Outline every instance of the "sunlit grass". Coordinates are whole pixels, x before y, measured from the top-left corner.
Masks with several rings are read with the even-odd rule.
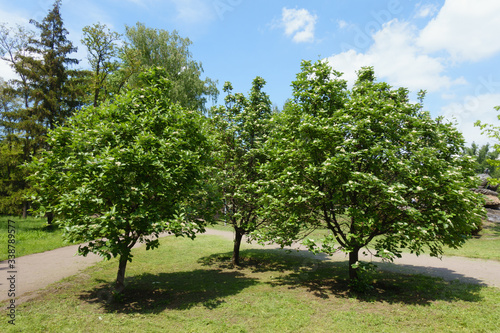
[[[364,294],[350,294],[347,285],[347,263],[320,261],[284,251],[250,248],[244,243],[242,253],[243,267],[234,269],[230,264],[232,242],[215,236],[200,235],[196,240],[168,237],[162,239],[160,248],[148,252],[143,248],[133,249],[134,259],[127,268],[125,296],[119,301],[113,299],[111,291],[117,268],[117,261],[102,262],[76,276],[66,279],[49,287],[35,299],[18,306],[15,327],[8,325],[6,315],[0,323],[0,331],[5,332],[257,332],[358,332],[362,331],[405,332],[439,332],[443,331],[464,332],[494,332],[497,328],[500,299],[500,289],[454,282],[419,275],[411,276],[378,271],[372,274],[373,289]]]
[[[444,255],[449,256],[460,256],[472,258],[495,260],[500,261],[500,223],[487,222],[483,222],[483,228],[478,235],[468,240],[463,247],[456,249],[446,248],[444,251]]]
[[[7,259],[7,253],[8,249],[7,245],[8,237],[8,220],[14,221],[16,223],[11,223],[11,231],[13,225],[15,232],[15,245],[16,257],[47,251],[68,245],[69,244],[64,243],[62,237],[62,231],[55,226],[50,229],[47,227],[45,219],[41,219],[29,217],[26,220],[18,217],[12,217],[0,216],[0,242],[2,245],[2,249],[0,252],[0,260],[4,260]]]

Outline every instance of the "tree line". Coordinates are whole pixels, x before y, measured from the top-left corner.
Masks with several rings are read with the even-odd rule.
[[[316,229],[326,229],[330,234],[319,240],[306,237],[304,243],[310,251],[330,254],[341,251],[349,255],[349,275],[353,287],[365,286],[362,273],[370,268],[359,256],[361,250],[372,244],[376,256],[390,260],[400,256],[404,247],[417,255],[427,250],[434,256],[441,256],[444,246],[460,247],[479,224],[484,214],[481,196],[469,190],[476,185],[474,158],[464,155],[465,144],[462,134],[441,118],[433,119],[423,108],[424,91],[420,93],[420,103],[411,103],[407,88],[396,89],[376,79],[373,67],[360,68],[355,85],[350,89],[342,75],[323,61],[304,61],[292,85],[294,94],[281,111],[273,108],[262,77],[256,77],[248,94],[234,92],[229,81],[224,84],[225,104],[206,109],[206,100],[218,94],[214,81],[200,78],[202,69],[188,51],[189,41],[166,31],[147,28],[141,24],[127,28],[123,45],[118,45],[119,35],[98,24],[85,28],[83,42],[88,48],[91,71],[69,69],[74,62],[69,56],[74,49],[67,39],[59,13],[60,1],[56,1],[52,10],[41,23],[34,22],[41,34],[30,36],[11,61],[21,79],[6,85],[3,94],[6,105],[2,120],[2,152],[12,160],[3,167],[24,182],[9,185],[23,202],[32,202],[37,213],[54,219],[63,226],[66,239],[76,242],[89,242],[79,248],[79,254],[96,253],[107,258],[119,257],[116,292],[123,292],[126,266],[132,259],[131,247],[143,241],[149,250],[159,246],[158,238],[162,232],[193,238],[213,222],[222,219],[234,227],[235,237],[232,262],[240,265],[239,248],[244,235],[261,242],[273,242],[286,247]]]
[[[27,215],[29,202],[25,197],[30,185],[26,182],[26,174],[19,166],[30,161],[41,149],[50,149],[50,143],[46,140],[48,131],[65,124],[68,118],[84,107],[90,105],[97,106],[114,98],[124,90],[136,86],[139,80],[138,76],[147,68],[160,65],[166,70],[172,83],[171,93],[176,101],[185,107],[195,110],[205,110],[207,100],[217,98],[216,82],[208,78],[202,79],[203,68],[201,64],[193,59],[189,49],[191,42],[188,38],[183,38],[176,32],[150,28],[141,23],[127,27],[124,36],[112,31],[103,24],[97,23],[83,28],[82,44],[86,47],[89,69],[78,68],[79,60],[72,56],[77,50],[69,39],[60,13],[61,1],[57,0],[48,14],[41,22],[30,20],[35,31],[22,27],[10,27],[5,24],[0,25],[0,52],[18,77],[8,82],[0,78],[0,214]]]

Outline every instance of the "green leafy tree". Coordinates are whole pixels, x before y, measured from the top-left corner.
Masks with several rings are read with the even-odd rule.
[[[11,93],[11,87],[0,78],[0,214],[19,215],[22,213],[25,217],[27,213],[27,205],[23,212],[20,204],[24,199],[26,185],[25,182],[25,174],[19,166],[23,163],[23,158],[22,141],[18,139],[15,124],[12,123],[11,115],[13,111],[21,107],[21,100]]]
[[[65,28],[60,13],[61,0],[56,0],[52,9],[41,22],[29,20],[38,30],[39,34],[37,38],[32,38],[28,47],[29,55],[23,56],[23,60],[29,63],[28,70],[22,70],[22,75],[26,75],[30,82],[30,93],[32,100],[31,112],[46,129],[52,129],[61,124],[82,104],[81,75],[79,71],[71,69],[72,65],[77,65],[79,61],[74,58],[70,58],[70,54],[78,51],[67,38],[68,32]]]
[[[46,135],[48,130],[53,129],[64,122],[82,102],[83,90],[82,72],[69,68],[78,63],[78,59],[70,58],[70,54],[77,50],[67,38],[68,32],[64,27],[60,12],[61,1],[57,0],[42,22],[30,21],[37,29],[37,33],[32,33],[20,28],[16,31],[2,27],[0,32],[1,36],[0,41],[2,49],[19,78],[11,82],[10,94],[22,99],[24,103],[22,107],[11,108],[4,116],[10,121],[8,125],[10,133],[10,137],[22,151],[22,158],[18,161],[22,163],[27,162],[42,149],[47,148]],[[19,179],[20,191],[27,191],[28,183],[23,179]],[[25,213],[29,203],[25,200],[22,204]],[[52,222],[49,214],[48,223]]]
[[[39,128],[29,119],[27,110],[31,101],[28,76],[24,74],[29,70],[29,64],[22,58],[28,54],[27,48],[34,33],[20,26],[13,28],[1,23],[0,28],[0,52],[2,59],[8,63],[19,76],[7,82],[1,80],[0,97],[1,101],[0,112],[0,167],[1,171],[0,190],[0,213],[27,216],[29,205],[28,201],[23,199],[28,187],[25,173],[20,167],[25,161],[29,160],[31,153],[38,143],[36,134]]]
[[[113,32],[103,24],[97,23],[91,26],[87,26],[83,28],[83,34],[82,43],[87,47],[88,55],[88,60],[92,70],[92,102],[95,107],[107,98],[110,91],[110,87],[109,76],[118,69],[118,62],[116,58],[118,54],[119,49],[117,44],[120,40],[120,34]]]
[[[465,154],[474,158],[475,160],[475,165],[474,169],[477,174],[483,173],[487,170],[490,175],[495,178],[498,178],[500,175],[494,163],[490,163],[490,161],[494,161],[498,159],[499,155],[499,152],[493,149],[493,151],[488,143],[480,147],[475,143],[473,142],[470,147],[465,147],[464,152]]]
[[[293,85],[294,100],[287,104],[266,144],[270,160],[263,168],[268,180],[263,197],[264,213],[272,223],[255,235],[264,240],[272,240],[283,245],[290,244],[303,229],[326,228],[331,233],[321,241],[310,239],[304,242],[312,251],[330,253],[341,251],[349,253],[349,276],[352,284],[364,283],[358,272],[365,265],[359,261],[359,251],[372,242],[378,256],[390,260],[401,255],[402,249],[406,248],[418,255],[428,248],[431,256],[441,256],[443,246],[460,247],[470,235],[484,213],[480,196],[469,190],[475,183],[472,160],[461,155],[464,143],[462,136],[452,125],[444,123],[441,119],[433,120],[428,113],[421,110],[421,104],[410,104],[407,89],[393,89],[386,83],[376,82],[372,67],[359,70],[357,81],[349,91],[346,82],[325,62],[304,61]]]
[[[37,193],[34,199],[40,204],[39,213],[53,212],[57,221],[64,227],[66,240],[77,242],[90,242],[79,247],[79,254],[96,253],[106,258],[119,257],[119,267],[116,282],[116,292],[122,293],[127,262],[132,260],[131,248],[137,243],[144,242],[149,250],[159,245],[158,237],[161,232],[194,238],[196,232],[202,231],[206,222],[214,212],[210,210],[210,198],[204,195],[204,166],[209,161],[210,145],[202,129],[203,118],[198,112],[188,111],[169,99],[169,90],[173,84],[167,79],[168,75],[162,68],[154,68],[140,76],[139,88],[117,96],[114,103],[85,108],[49,134],[51,149],[34,160],[29,167],[32,174],[31,180]]]
[[[260,77],[256,77],[253,81],[252,88],[248,98],[240,93],[233,94],[231,84],[227,81],[224,86],[224,91],[229,94],[225,97],[226,106],[213,107],[211,112],[215,139],[216,180],[219,185],[223,197],[225,218],[234,228],[235,236],[232,260],[233,265],[240,265],[239,254],[242,237],[254,231],[265,221],[258,216],[258,193],[259,183],[262,179],[262,175],[259,171],[260,164],[266,161],[266,157],[261,148],[270,131],[270,120],[272,113],[272,108],[269,96],[262,91],[265,81]]]
[[[497,179],[491,180],[490,179],[490,183],[495,184],[499,184],[498,175],[498,170],[496,170],[496,167],[500,166],[500,160],[497,159],[500,153],[500,126],[496,126],[492,124],[485,123],[478,121],[474,124],[482,129],[482,134],[488,135],[488,136],[497,142],[493,145],[494,151],[490,153],[488,145],[486,149],[484,145],[478,153],[478,163],[485,162],[493,168],[497,172],[492,175]],[[500,111],[500,106],[496,106],[494,109],[497,111]],[[500,115],[496,117],[500,120]],[[483,154],[486,155],[483,159]],[[486,150],[486,152],[483,151]]]
[[[218,94],[215,82],[209,78],[201,79],[203,71],[202,64],[193,60],[189,48],[191,41],[187,38],[180,37],[177,31],[169,32],[165,30],[149,28],[140,22],[134,26],[127,26],[125,35],[126,39],[125,44],[120,52],[121,62],[120,70],[113,77],[116,92],[127,86],[134,87],[138,75],[144,70],[153,66],[159,66],[165,68],[172,83],[171,94],[173,100],[190,109],[205,111],[205,104],[208,98],[215,100]]]

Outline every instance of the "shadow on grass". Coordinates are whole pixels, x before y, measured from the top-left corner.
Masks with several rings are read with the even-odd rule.
[[[201,305],[212,310],[225,302],[223,298],[240,293],[244,289],[257,283],[257,279],[246,277],[238,271],[224,272],[218,269],[204,269],[184,272],[152,274],[146,273],[136,276],[126,278],[126,288],[119,300],[115,300],[112,292],[114,284],[101,280],[99,286],[79,296],[81,300],[91,303],[99,303],[107,312],[130,313],[158,313],[168,309],[188,309],[195,306]]]
[[[413,305],[429,305],[433,302],[438,300],[450,302],[460,301],[477,302],[481,301],[480,290],[486,286],[478,280],[461,275],[443,268],[418,267],[407,265],[398,265],[383,263],[375,263],[382,268],[366,274],[369,288],[363,293],[350,292],[347,261],[328,261],[311,258],[311,255],[302,255],[304,251],[294,252],[287,254],[278,250],[263,250],[253,249],[241,251],[242,265],[237,268],[241,271],[248,270],[252,273],[261,272],[277,272],[282,273],[267,283],[275,286],[286,286],[290,289],[304,289],[318,298],[327,299],[331,297],[356,298],[360,301],[373,302],[399,303]],[[198,261],[204,265],[225,269],[231,269],[231,252],[203,257]],[[468,282],[448,281],[441,278],[418,274],[419,270],[438,275],[443,274],[452,278]],[[398,272],[389,272],[390,266],[397,266]],[[416,273],[411,275],[407,272]]]

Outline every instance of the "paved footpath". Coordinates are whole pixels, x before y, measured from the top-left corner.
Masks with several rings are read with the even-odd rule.
[[[87,257],[76,256],[78,245],[73,245],[41,253],[24,256],[16,259],[16,271],[15,275],[16,281],[16,295],[19,303],[35,297],[37,291],[66,277],[71,276],[101,260],[99,256],[90,253]],[[469,283],[476,283],[500,288],[500,261],[473,259],[458,257],[443,257],[442,260],[424,255],[419,257],[405,253],[403,258],[397,259],[392,263],[381,263],[377,264],[381,269],[411,274],[424,274],[442,278],[446,280],[457,280]],[[6,260],[0,263],[0,302],[9,299],[8,293],[9,285],[8,279],[10,275]],[[345,254],[339,254],[329,257],[322,255],[314,256],[306,251],[299,251],[307,257],[339,261],[347,260]],[[234,234],[230,232],[207,229],[206,234],[220,236],[231,240]],[[366,260],[381,261],[377,258],[370,258],[366,257],[359,259]],[[266,248],[277,248],[276,245],[267,245]],[[299,246],[295,246],[294,249],[305,250]],[[257,248],[263,248],[259,245],[252,244]]]

